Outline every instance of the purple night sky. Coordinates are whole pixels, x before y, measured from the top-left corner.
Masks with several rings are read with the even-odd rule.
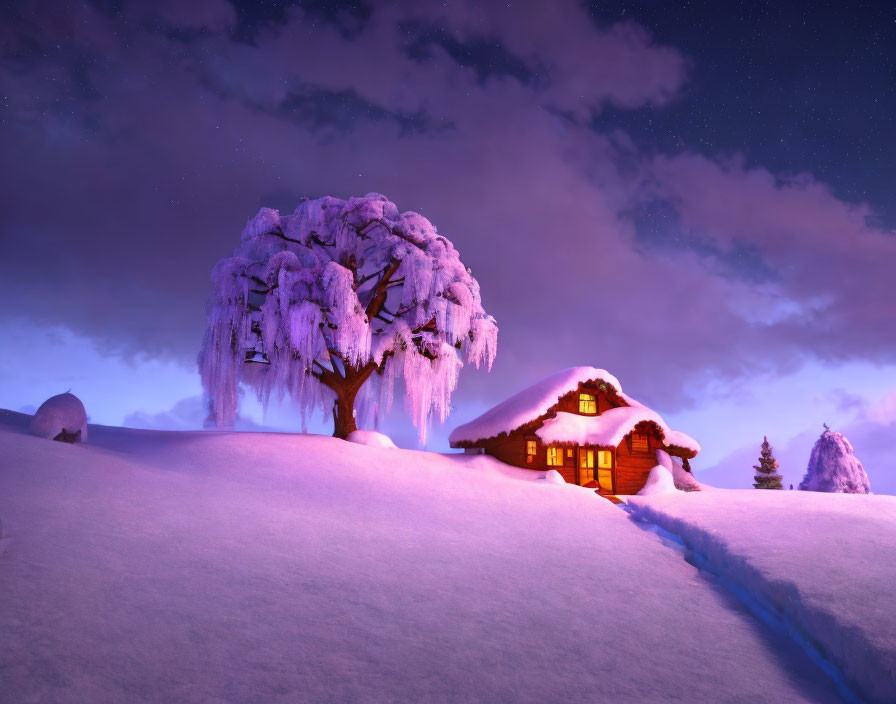
[[[236,247],[243,224],[263,205],[292,212],[302,196],[386,194],[399,208],[423,213],[454,243],[482,286],[483,305],[501,327],[495,369],[463,372],[448,424],[434,428],[429,448],[446,449],[448,430],[543,376],[572,364],[602,366],[620,378],[624,389],[701,442],[705,451],[693,462],[698,477],[723,486],[748,486],[763,434],[776,446],[786,484],[798,481],[824,421],[850,438],[876,492],[896,493],[896,249],[893,165],[896,154],[896,12],[891,8],[809,3],[695,3],[553,2],[239,3],[199,0],[192,2],[14,2],[0,11],[0,151],[3,155],[0,232],[0,333],[7,342],[0,366],[0,407],[31,411],[49,396],[70,389],[83,400],[93,422],[165,428],[199,427],[203,416],[196,364],[212,265]],[[298,426],[286,407],[271,409],[266,420],[249,398],[243,414],[252,422],[285,430]],[[386,429],[403,445],[414,445],[415,432],[398,402]]]

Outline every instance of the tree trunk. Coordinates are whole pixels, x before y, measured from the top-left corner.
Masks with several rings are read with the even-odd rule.
[[[345,439],[352,432],[357,429],[354,413],[354,406],[356,397],[360,389],[376,368],[376,364],[370,362],[361,368],[345,367],[345,376],[331,372],[321,378],[321,383],[325,385],[335,393],[336,399],[333,409],[334,425],[334,437]]]
[[[334,426],[334,431],[333,436],[342,439],[346,439],[350,433],[357,429],[356,422],[354,416],[354,403],[358,389],[349,387],[346,382],[346,386],[341,389],[334,389],[337,397],[333,408]]]

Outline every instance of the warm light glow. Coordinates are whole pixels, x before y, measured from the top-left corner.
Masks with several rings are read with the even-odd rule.
[[[563,448],[559,446],[549,446],[547,449],[547,466],[563,466]]]
[[[595,395],[584,393],[579,393],[579,413],[588,414],[597,414],[597,407]]]
[[[532,456],[536,455],[537,451],[537,444],[535,440],[528,440],[526,445],[527,449],[526,451],[528,455]]]
[[[579,451],[579,482],[581,485],[585,485],[594,480],[594,450],[589,449],[585,449]]]
[[[612,468],[612,452],[608,450],[600,450],[598,454],[598,466],[601,468]]]
[[[612,482],[612,474],[610,470],[600,469],[598,471],[598,482],[601,490],[608,491],[613,491]]]

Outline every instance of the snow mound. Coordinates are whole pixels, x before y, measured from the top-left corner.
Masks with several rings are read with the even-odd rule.
[[[551,484],[564,485],[567,483],[560,473],[556,470],[548,470],[543,478],[543,482]]]
[[[347,441],[367,446],[383,448],[395,448],[397,447],[390,437],[380,432],[368,430],[355,430],[346,437]]]
[[[656,452],[657,462],[671,472],[673,477],[675,488],[682,491],[697,491],[701,490],[701,485],[691,473],[685,470],[681,464],[679,458],[672,458],[665,450],[659,449]]]
[[[644,487],[637,494],[641,496],[647,496],[677,491],[672,473],[665,467],[658,465],[651,470]]]
[[[83,442],[87,440],[87,415],[83,403],[73,394],[67,392],[49,398],[39,407],[30,424],[29,431],[34,435],[45,438],[61,440],[67,442]]]
[[[861,463],[856,457],[848,439],[840,433],[831,430],[827,427],[813,447],[806,473],[798,488],[804,491],[835,493],[866,494],[871,493],[869,479]]]

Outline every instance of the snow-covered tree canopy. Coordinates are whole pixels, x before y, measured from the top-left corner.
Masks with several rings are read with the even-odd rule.
[[[362,411],[375,418],[391,406],[395,380],[404,377],[408,409],[423,441],[430,415],[446,420],[463,357],[475,366],[491,367],[498,343],[495,319],[483,312],[478,285],[450,242],[424,217],[414,212],[401,213],[385,196],[374,193],[346,200],[329,197],[305,201],[289,216],[264,207],[247,223],[234,256],[220,261],[211,273],[214,285],[207,330],[199,361],[203,384],[209,399],[211,416],[217,426],[232,425],[237,408],[240,382],[254,388],[265,405],[273,392],[290,395],[298,404],[304,425],[306,413],[314,408],[333,409],[337,436],[344,437],[355,428],[354,405],[356,394]]]
[[[805,476],[799,485],[799,490],[835,493],[867,494],[871,493],[869,479],[863,466],[856,456],[849,440],[841,433],[830,430],[825,423],[825,429],[813,447]]]

